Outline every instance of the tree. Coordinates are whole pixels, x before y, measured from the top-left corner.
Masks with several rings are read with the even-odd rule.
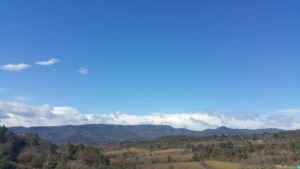
[[[171,155],[168,155],[167,161],[168,161],[169,164],[172,160]]]
[[[76,151],[74,145],[73,145],[69,142],[65,144],[64,147],[65,158],[68,160],[72,160],[73,159],[73,155],[74,155]]]

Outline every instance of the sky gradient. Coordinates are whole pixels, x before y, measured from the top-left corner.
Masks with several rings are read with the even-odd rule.
[[[47,104],[56,107],[73,107],[84,116],[88,114],[101,115],[119,112],[128,113],[135,116],[150,116],[156,113],[179,115],[185,113],[191,114],[217,112],[230,116],[242,113],[244,117],[252,116],[265,119],[276,115],[283,110],[293,111],[293,117],[300,117],[300,13],[298,0],[260,0],[242,1],[238,0],[186,1],[160,1],[156,0],[146,1],[102,1],[98,0],[82,1],[77,0],[61,1],[37,1],[33,0],[23,1],[6,0],[0,2],[0,116],[7,117],[7,108],[16,104],[39,106]],[[194,129],[218,126],[222,123],[212,123],[212,125],[195,126],[189,127]],[[102,119],[94,122],[111,123]],[[150,123],[149,118],[141,123]],[[264,124],[260,127],[273,126]],[[9,123],[2,119],[4,124]],[[30,109],[25,111],[35,111]]]

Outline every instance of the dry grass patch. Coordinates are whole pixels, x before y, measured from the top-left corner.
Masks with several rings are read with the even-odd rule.
[[[188,162],[184,163],[161,163],[146,165],[141,165],[137,166],[137,169],[206,169],[204,168],[203,168],[200,162]]]
[[[150,151],[146,149],[134,148],[126,148],[124,149],[114,150],[108,151],[103,153],[104,155],[109,157],[122,155],[128,153],[140,154],[143,153],[145,154],[150,152]]]
[[[174,148],[172,149],[168,149],[153,151],[152,154],[155,155],[168,154],[172,154],[170,155],[175,154],[184,154],[185,153],[185,149],[179,148]]]
[[[241,165],[237,163],[230,162],[216,161],[206,161],[206,164],[210,167],[216,169],[241,169]]]

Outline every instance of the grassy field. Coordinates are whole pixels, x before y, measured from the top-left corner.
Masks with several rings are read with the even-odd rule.
[[[241,165],[237,163],[228,162],[214,161],[208,161],[204,162],[211,168],[216,169],[241,169]]]
[[[112,150],[104,152],[104,155],[109,157],[118,156],[125,154],[131,153],[136,154],[149,154],[150,151],[146,149],[134,148],[123,148],[125,149]]]
[[[218,161],[206,161],[206,162],[208,166],[208,168],[215,169],[244,169],[242,168],[251,169],[256,167],[254,166],[250,166],[244,165],[237,163],[230,162]],[[283,166],[276,165],[272,166],[267,166],[271,169],[293,169],[293,167]]]
[[[110,162],[113,164],[138,164],[133,168],[140,169],[255,169],[255,166],[249,166],[238,163],[221,161],[211,160],[204,161],[200,162],[194,162],[192,153],[182,148],[175,148],[156,150],[152,150],[137,148],[125,148],[121,149],[116,149],[110,150],[104,153],[105,157],[110,157]],[[289,167],[281,166],[268,166],[268,168],[273,169],[289,169]]]
[[[137,166],[137,169],[255,169],[255,166],[245,166],[237,163],[220,161],[206,161],[205,163],[208,165],[204,165],[200,162],[189,162],[169,163],[159,163],[147,165],[141,165]],[[268,168],[273,169],[292,169],[291,167],[281,166],[271,166]]]
[[[129,149],[125,149],[113,150],[105,152],[104,154],[106,157],[110,157],[111,161],[111,163],[115,164],[122,163],[130,163],[149,164],[159,163],[182,162],[191,162],[193,157],[193,154],[185,151],[184,149],[166,149],[154,151],[152,151],[145,149],[131,148],[127,148]]]
[[[148,165],[141,165],[137,166],[137,169],[205,169],[201,164],[200,162],[184,162],[182,163],[160,163]]]

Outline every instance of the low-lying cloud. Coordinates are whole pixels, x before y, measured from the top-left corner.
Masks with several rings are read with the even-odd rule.
[[[236,116],[232,114],[228,114],[219,112],[181,113],[157,113],[146,115],[138,115],[134,114],[117,112],[118,113],[96,114],[84,114],[79,112],[76,108],[70,107],[61,107],[46,105],[48,104],[42,105],[34,106],[19,102],[12,102],[0,101],[0,124],[8,126],[51,126],[71,124],[73,125],[102,123],[109,124],[122,124],[126,125],[149,124],[154,124],[158,125],[160,124],[169,125],[178,128],[186,128],[194,130],[201,130],[209,128],[214,128],[224,126],[235,128],[247,128],[251,129],[264,128],[298,129],[300,128],[300,121],[299,114],[287,114],[282,110],[277,111],[273,114],[265,117],[256,115],[257,116]]]

